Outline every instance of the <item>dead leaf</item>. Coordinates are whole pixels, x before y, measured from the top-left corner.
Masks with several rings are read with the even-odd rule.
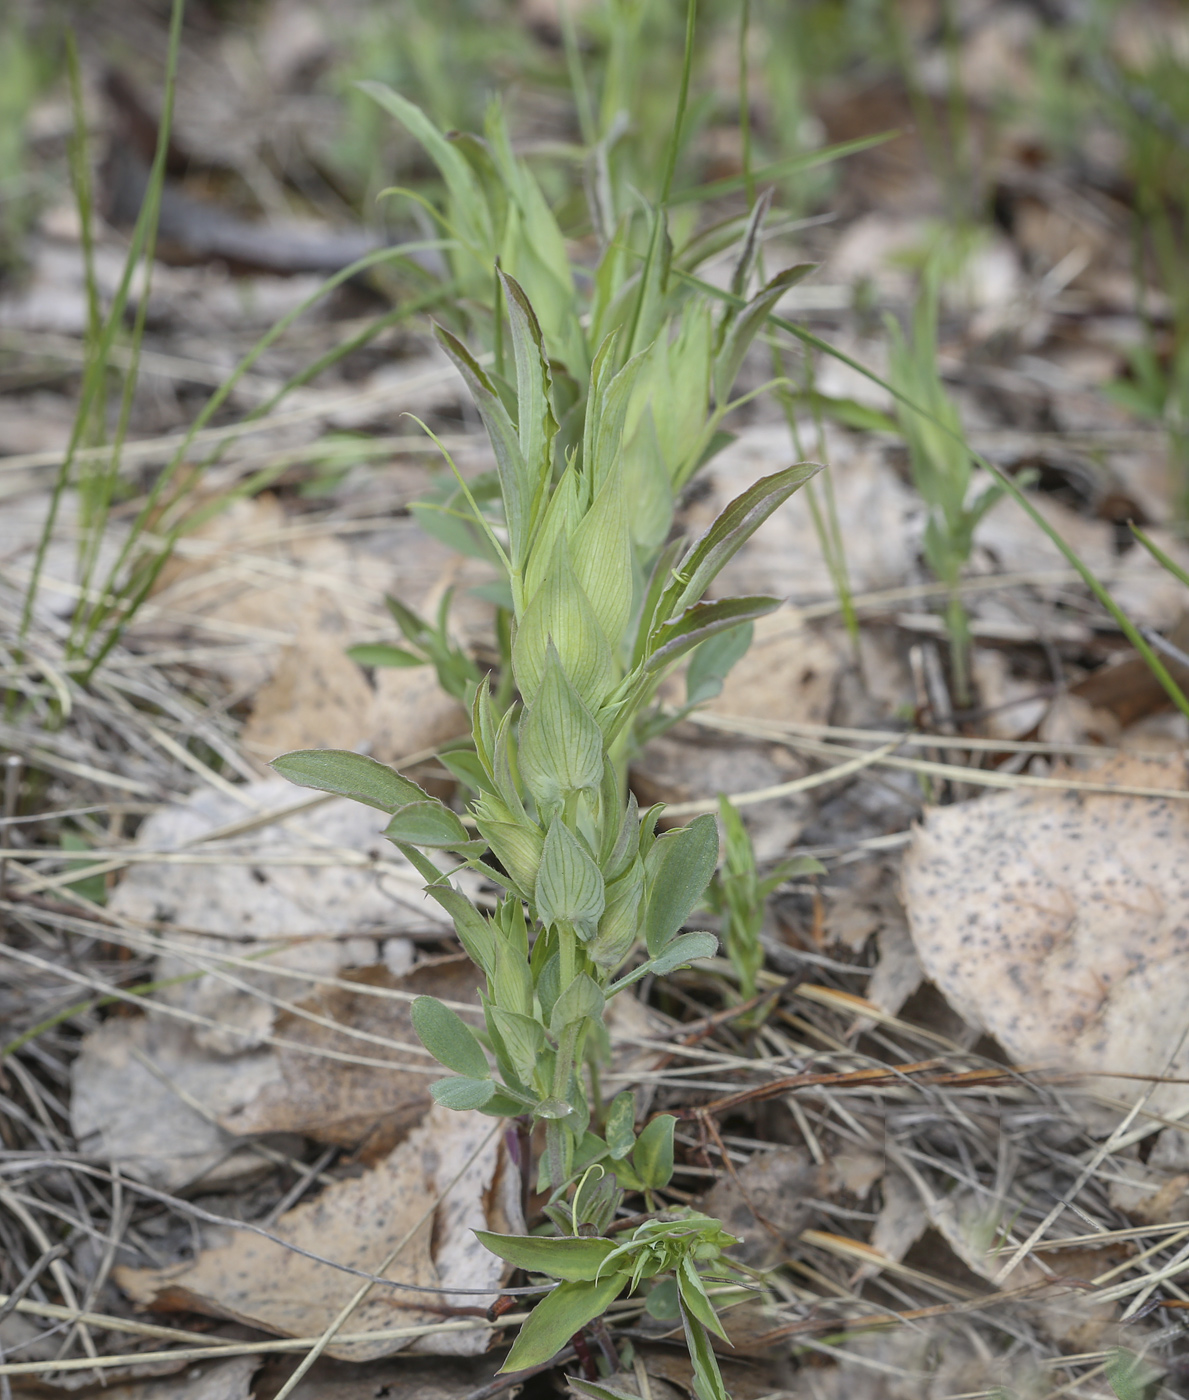
[[[457,1400],[490,1381],[498,1363],[496,1358],[463,1359],[420,1358],[405,1354],[399,1358],[360,1363],[318,1361],[291,1392],[291,1400]],[[276,1357],[267,1361],[256,1381],[255,1391],[257,1400],[272,1400],[298,1363],[291,1357]]]
[[[106,1400],[252,1400],[252,1376],[261,1367],[260,1357],[233,1357],[204,1366],[191,1366],[184,1375],[110,1386],[102,1392]]]
[[[388,761],[436,747],[469,732],[470,718],[465,708],[441,689],[433,668],[427,666],[416,668],[381,668],[376,671],[369,735],[372,742],[371,754],[382,761]]]
[[[903,888],[913,939],[926,972],[960,1013],[995,1036],[1018,1064],[1057,1066],[1089,1073],[1186,1076],[1189,1062],[1189,805],[1157,798],[1019,790],[931,810],[915,834],[904,864]],[[1186,762],[1120,756],[1095,769],[1074,774],[1101,782],[1185,790]],[[1172,1084],[1156,1087],[1150,1107],[1167,1112],[1189,1103],[1189,1090]],[[1132,1081],[1107,1082],[1114,1095],[1132,1101],[1146,1086]]]
[[[110,1019],[85,1037],[71,1071],[71,1127],[82,1151],[102,1158],[129,1175],[171,1192],[201,1180],[208,1187],[222,1186],[269,1167],[258,1154],[241,1149],[232,1135],[218,1126],[217,1118],[243,1107],[279,1076],[275,1056],[265,1051],[228,1058],[199,1047],[188,1028],[162,1017],[126,1018]]]
[[[274,1051],[278,1073],[264,1082],[254,1096],[241,1096],[238,1106],[220,1116],[221,1126],[235,1135],[293,1131],[321,1142],[359,1149],[366,1162],[387,1154],[430,1109],[429,1077],[398,1072],[397,1064],[410,1058],[409,1053],[362,1040],[344,1030],[340,1032],[285,1012],[277,1019],[277,1036],[309,1045],[309,1053],[287,1048]],[[351,1029],[417,1045],[408,1001],[387,999],[337,988],[324,988],[299,1003],[301,1008]],[[392,989],[412,995],[430,994],[449,1001],[477,1003],[476,972],[467,958],[457,958],[424,965],[399,978],[380,965],[346,973],[346,979],[364,986]],[[327,1049],[395,1061],[392,1070],[335,1061],[317,1053]]]
[[[520,1177],[509,1160],[498,1121],[473,1113],[457,1113],[435,1106],[420,1126],[383,1161],[360,1177],[341,1181],[280,1217],[272,1231],[282,1240],[367,1272],[376,1272],[409,1231],[414,1231],[385,1275],[403,1283],[435,1288],[491,1288],[491,1296],[448,1293],[428,1295],[375,1287],[350,1317],[347,1329],[354,1334],[430,1325],[454,1319],[440,1308],[485,1307],[494,1301],[507,1267],[475,1240],[473,1229],[524,1230],[519,1201]],[[251,1233],[219,1230],[191,1263],[163,1270],[115,1269],[115,1281],[138,1304],[163,1311],[190,1310],[249,1324],[280,1335],[311,1336],[322,1333],[359,1288],[360,1280]],[[468,1330],[448,1330],[413,1339],[404,1337],[330,1343],[327,1355],[363,1362],[411,1348],[436,1354],[475,1355],[487,1349],[492,1329],[480,1325]],[[417,1220],[478,1147],[480,1153],[454,1188],[421,1225]]]
[[[877,935],[879,958],[866,990],[867,999],[886,1012],[896,1014],[919,987],[924,976],[901,909],[897,908],[897,916],[884,923]]]
[[[767,1270],[786,1258],[790,1245],[809,1222],[814,1211],[807,1198],[826,1194],[829,1188],[829,1172],[811,1161],[805,1152],[788,1146],[754,1153],[736,1174],[724,1173],[705,1198],[704,1210],[722,1222],[727,1230],[741,1239],[741,1244],[731,1248],[731,1254],[750,1267]]]
[[[883,1202],[869,1241],[872,1248],[893,1261],[900,1262],[924,1232],[929,1223],[929,1216],[919,1193],[905,1175],[892,1166],[884,1172],[882,1183]],[[864,1276],[871,1276],[879,1271],[876,1265],[862,1265],[859,1272]]]
[[[816,723],[828,722],[843,658],[831,641],[803,622],[796,610],[784,609],[756,620],[751,647],[727,675],[721,693],[707,703],[706,710],[735,717]]]
[[[340,615],[323,612],[308,618],[299,644],[284,649],[272,678],[256,693],[250,718],[244,728],[241,741],[245,750],[267,762],[281,754],[301,748],[339,748],[353,750],[370,737],[374,695],[359,667],[346,658],[343,639],[346,629]]]
[[[384,962],[398,972],[410,966],[413,947],[401,933],[448,928],[441,912],[422,892],[422,879],[381,836],[383,815],[346,800],[333,800],[240,836],[211,840],[211,834],[236,822],[294,806],[307,794],[279,778],[242,786],[235,796],[207,789],[150,816],[138,831],[138,848],[227,856],[212,880],[210,864],[146,863],[133,865],[110,899],[110,912],[136,926],[176,925],[164,930],[172,946],[159,957],[156,972],[161,980],[185,974],[227,954],[246,958],[288,941],[257,968],[239,967],[159,989],[158,999],[217,1022],[196,1032],[198,1044],[226,1055],[257,1044],[273,1027],[275,1011],[260,993],[294,1002],[307,992],[309,983],[276,973],[278,967],[315,975],[335,975],[342,968]],[[383,869],[368,869],[349,863],[364,852],[384,859]],[[295,863],[304,854],[311,863]]]

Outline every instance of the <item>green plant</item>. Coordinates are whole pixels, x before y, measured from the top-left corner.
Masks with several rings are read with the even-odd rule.
[[[974,531],[986,512],[1004,495],[1004,487],[994,479],[971,500],[973,460],[964,439],[959,411],[945,390],[937,366],[936,333],[940,278],[937,262],[931,261],[925,268],[909,341],[893,317],[886,320],[892,344],[890,382],[896,393],[900,429],[907,443],[912,479],[927,508],[924,548],[925,561],[949,591],[945,618],[951,646],[951,672],[957,701],[962,707],[970,704],[970,637],[968,617],[958,587],[973,546]]]
[[[824,873],[824,866],[811,856],[791,857],[781,862],[763,879],[759,877],[753,844],[738,811],[726,795],[720,795],[719,807],[723,838],[724,858],[708,889],[707,902],[710,910],[722,919],[726,951],[739,980],[741,997],[746,1001],[757,994],[757,974],[763,965],[764,953],[760,937],[767,898],[784,882],[802,875]]]
[[[672,1156],[672,1122],[657,1119],[635,1138],[631,1095],[619,1097],[604,1119],[597,1070],[606,1053],[605,1004],[648,973],[661,977],[716,950],[713,934],[681,931],[713,874],[718,852],[717,826],[710,815],[658,836],[659,806],[641,816],[624,783],[624,748],[663,677],[687,654],[778,606],[778,600],[758,597],[705,600],[705,593],[725,564],[768,516],[818,469],[803,463],[763,479],[729,505],[700,540],[668,545],[646,572],[631,528],[632,500],[626,445],[626,403],[640,360],[612,373],[614,336],[594,355],[581,430],[584,451],[557,462],[557,385],[533,308],[520,285],[503,273],[516,375],[511,404],[461,342],[442,329],[438,337],[466,379],[492,441],[498,472],[498,520],[487,517],[460,476],[459,488],[502,571],[511,603],[510,664],[520,698],[498,716],[486,680],[471,688],[473,756],[459,768],[475,794],[462,817],[393,771],[358,754],[307,750],[276,759],[276,770],[302,785],[354,797],[390,814],[386,834],[426,878],[428,892],[452,915],[460,941],[485,978],[482,1032],[430,997],[414,1003],[414,1024],[427,1050],[454,1074],[431,1087],[441,1104],[544,1123],[545,1147],[539,1173],[555,1204],[596,1165],[607,1185],[578,1194],[553,1221],[580,1227],[608,1219],[606,1202],[623,1188],[653,1193],[667,1185]],[[667,1269],[697,1288],[687,1274],[719,1237],[683,1218],[606,1254],[598,1278],[566,1276],[571,1239],[536,1240],[538,1269],[581,1285],[581,1307],[564,1314],[572,1332],[594,1317],[629,1283]],[[505,892],[493,914],[484,915],[423,852],[452,852]],[[701,1301],[681,1303],[695,1356],[712,1394],[720,1394]],[[558,1333],[542,1321],[516,1345],[515,1364],[549,1359]],[[600,1202],[593,1218],[582,1218],[589,1193]],[[655,470],[664,457],[654,436]]]

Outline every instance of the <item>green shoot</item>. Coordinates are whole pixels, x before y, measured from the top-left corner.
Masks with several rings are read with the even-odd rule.
[[[937,367],[936,329],[939,295],[936,263],[926,269],[913,321],[912,339],[907,341],[899,325],[889,316],[888,327],[892,342],[891,382],[908,403],[898,403],[900,427],[908,447],[912,478],[928,509],[923,554],[934,574],[950,590],[945,619],[951,646],[951,671],[956,699],[960,707],[970,706],[970,634],[967,613],[958,588],[971,552],[975,528],[986,513],[1004,494],[1001,484],[993,481],[970,501],[973,470],[971,454],[964,440],[959,412],[945,391]]]
[[[745,1001],[755,997],[758,987],[757,978],[764,961],[764,951],[761,939],[766,900],[784,882],[802,875],[824,873],[824,867],[812,857],[792,857],[782,862],[763,879],[759,877],[753,844],[739,813],[726,795],[720,795],[719,806],[723,840],[723,863],[711,882],[707,894],[708,907],[722,919],[726,951],[739,981],[741,998]]]

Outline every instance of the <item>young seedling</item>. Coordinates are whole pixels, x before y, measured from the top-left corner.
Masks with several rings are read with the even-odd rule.
[[[822,864],[810,856],[791,857],[781,862],[763,879],[759,877],[754,847],[738,811],[726,795],[720,795],[719,806],[723,837],[723,863],[709,885],[707,898],[708,908],[722,919],[727,954],[739,980],[741,998],[746,1001],[756,995],[758,974],[763,965],[764,955],[761,937],[767,899],[782,883],[799,876],[824,873]]]
[[[711,815],[658,836],[659,806],[641,816],[623,784],[622,747],[663,677],[694,648],[778,606],[771,597],[704,599],[720,570],[766,518],[818,469],[806,463],[773,473],[732,502],[698,541],[670,546],[645,575],[633,534],[624,449],[623,378],[608,371],[613,344],[601,345],[594,359],[585,401],[583,437],[588,449],[556,468],[555,386],[539,323],[520,284],[503,273],[517,374],[510,408],[484,369],[448,331],[438,336],[468,382],[491,439],[498,467],[500,524],[473,512],[502,568],[512,607],[510,659],[519,699],[498,716],[486,680],[473,687],[470,780],[476,794],[462,817],[396,772],[359,754],[306,750],[276,759],[276,769],[301,785],[353,797],[389,814],[386,834],[425,877],[428,893],[450,913],[462,945],[483,975],[483,1030],[476,1032],[448,1007],[426,996],[413,1004],[414,1025],[426,1049],[453,1074],[431,1086],[440,1104],[544,1124],[541,1185],[552,1193],[558,1238],[532,1240],[529,1263],[520,1243],[488,1241],[503,1257],[565,1282],[534,1311],[506,1367],[543,1362],[626,1288],[673,1273],[695,1368],[712,1396],[724,1393],[706,1334],[718,1326],[698,1273],[716,1263],[726,1238],[716,1223],[685,1215],[657,1220],[627,1242],[607,1238],[622,1189],[643,1191],[650,1207],[672,1172],[672,1119],[654,1119],[637,1138],[630,1094],[612,1104],[601,1137],[592,1127],[603,1114],[584,1067],[605,1057],[607,1002],[647,974],[662,977],[717,949],[712,933],[682,930],[714,875],[718,830]],[[493,913],[485,914],[453,886],[426,850],[453,854],[504,892]]]
[[[969,449],[964,442],[959,411],[946,392],[937,367],[936,331],[940,283],[936,261],[927,265],[914,316],[911,342],[891,316],[887,323],[892,342],[890,384],[904,398],[896,400],[900,427],[907,444],[913,481],[928,508],[923,550],[927,564],[949,591],[945,617],[951,645],[951,670],[956,700],[964,707],[971,703],[969,618],[958,590],[964,568],[972,551],[975,528],[990,508],[1004,495],[1004,487],[994,480],[970,500],[973,465]]]

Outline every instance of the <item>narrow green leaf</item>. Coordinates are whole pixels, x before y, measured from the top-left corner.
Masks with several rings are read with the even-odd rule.
[[[632,1165],[645,1186],[650,1189],[663,1189],[672,1177],[674,1162],[674,1131],[676,1123],[675,1116],[664,1114],[655,1118],[640,1132],[632,1153]]]
[[[553,1238],[525,1235],[505,1235],[477,1229],[474,1234],[489,1251],[514,1266],[536,1274],[544,1274],[555,1279],[573,1282],[594,1281],[603,1263],[616,1247],[614,1241],[597,1238]]]
[[[545,670],[536,697],[520,721],[518,757],[521,775],[542,813],[555,809],[569,793],[597,788],[603,773],[603,738],[598,724],[566,676],[555,647],[549,643]]]
[[[714,817],[706,813],[687,826],[657,837],[645,861],[648,884],[648,904],[644,926],[646,945],[651,956],[655,958],[666,948],[703,895],[716,867],[718,854],[718,828]]]
[[[489,1078],[490,1074],[483,1050],[470,1027],[452,1010],[435,998],[428,996],[419,996],[412,1003],[411,1016],[415,1032],[426,1049],[439,1063],[461,1075],[476,1080]]]
[[[687,1255],[680,1260],[676,1271],[681,1303],[707,1329],[725,1341],[729,1339],[711,1303],[691,1258]]]
[[[441,874],[415,846],[402,842],[399,848],[427,881],[426,891],[452,918],[456,932],[467,954],[486,976],[493,976],[495,961],[495,939],[490,923],[466,897],[447,883],[442,882]]]
[[[678,968],[689,964],[699,959],[713,957],[718,952],[719,940],[712,932],[691,932],[679,936],[666,945],[658,955],[649,962],[648,971],[659,977],[666,976]]]
[[[492,1079],[460,1078],[444,1078],[430,1085],[430,1093],[436,1102],[447,1108],[460,1111],[479,1109],[490,1102],[495,1094],[497,1086]]]
[[[463,377],[484,423],[495,455],[513,560],[518,565],[522,564],[529,535],[532,499],[528,486],[530,471],[522,452],[519,434],[491,379],[458,338],[440,326],[435,326],[436,337]]]
[[[779,300],[788,290],[816,268],[816,264],[797,264],[775,275],[732,319],[723,344],[714,364],[713,382],[716,405],[721,408],[727,403],[730,392],[748,349]]]
[[[700,643],[742,623],[752,621],[773,611],[781,605],[781,599],[751,596],[694,604],[683,612],[676,620],[659,629],[648,643],[651,649],[646,660],[646,669],[651,672],[664,669]]]
[[[435,848],[457,847],[468,843],[470,839],[459,817],[441,803],[428,797],[424,800],[410,803],[398,809],[384,832],[386,837],[396,843],[404,842],[424,847]]]
[[[297,785],[347,797],[390,813],[407,804],[428,800],[428,795],[416,784],[401,776],[389,767],[361,754],[334,749],[296,750],[272,760],[271,766],[280,774]]]
[[[347,649],[346,655],[361,666],[410,668],[426,665],[427,659],[399,647],[390,644],[377,643],[373,644],[361,644]]]
[[[716,1358],[706,1330],[702,1324],[682,1303],[681,1312],[688,1350],[694,1369],[695,1392],[699,1400],[731,1400],[724,1386]]]
[[[500,270],[499,275],[506,296],[516,367],[520,460],[526,472],[521,487],[528,511],[525,536],[519,541],[520,552],[514,547],[512,557],[516,567],[522,567],[530,529],[552,472],[552,444],[558,428],[551,407],[552,378],[537,317],[523,289],[515,279]]]
[[[703,536],[696,542],[682,561],[680,568],[680,579],[667,594],[660,616],[665,622],[700,599],[710,584],[729,560],[769,516],[799,488],[822,469],[817,463],[800,463],[761,479],[728,504]]]
[[[494,249],[487,205],[476,177],[461,152],[452,145],[420,108],[382,83],[370,80],[359,82],[358,87],[404,125],[413,137],[421,143],[437,165],[451,195],[455,216],[461,224],[459,231],[468,239],[474,257],[491,262],[484,256]]]
[[[611,1158],[617,1161],[627,1156],[633,1149],[636,1143],[634,1128],[636,1107],[634,1092],[625,1089],[614,1097],[607,1114],[604,1133]]]
[[[501,1368],[501,1372],[512,1372],[547,1362],[563,1348],[574,1334],[604,1312],[610,1303],[622,1292],[628,1281],[625,1275],[613,1273],[596,1282],[565,1282],[539,1303],[523,1326],[515,1343]]]
[[[567,924],[573,926],[581,938],[588,940],[593,937],[605,906],[604,882],[596,864],[582,842],[559,817],[554,819],[546,836],[536,883],[535,900],[538,916],[545,925]]]

